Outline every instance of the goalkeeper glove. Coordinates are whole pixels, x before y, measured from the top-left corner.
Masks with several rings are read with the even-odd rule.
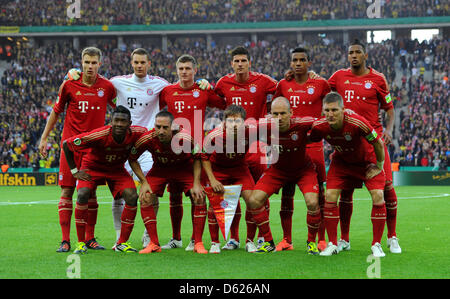
[[[196,82],[201,90],[212,90],[213,88],[213,86],[205,79],[198,79]]]
[[[81,70],[77,68],[74,68],[70,69],[64,78],[64,80],[72,80],[76,81],[80,78],[81,74]]]

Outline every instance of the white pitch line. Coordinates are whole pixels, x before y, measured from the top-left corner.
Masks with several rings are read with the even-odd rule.
[[[60,201],[56,200],[37,201],[21,202],[17,202],[9,201],[10,200],[6,201],[0,202],[0,206],[19,205],[24,205],[47,204],[51,204],[56,205]],[[399,200],[408,199],[421,199],[434,198],[449,197],[450,195],[450,194],[445,193],[443,194],[425,196],[403,197],[398,197]],[[372,199],[368,198],[356,198],[353,200],[358,201],[368,201]],[[112,204],[112,200],[110,201],[100,201],[97,203],[102,204]],[[279,202],[282,200],[278,199],[272,199],[269,201],[274,202]],[[168,201],[161,201],[159,203],[163,204],[167,204],[170,202]],[[101,199],[109,198],[111,197],[106,197],[101,196],[97,198]],[[294,201],[302,201],[304,200],[298,199]],[[191,204],[188,202],[186,202],[186,204]]]

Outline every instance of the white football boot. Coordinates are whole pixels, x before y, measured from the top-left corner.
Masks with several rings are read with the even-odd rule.
[[[195,246],[195,242],[194,240],[190,240],[189,244],[188,245],[185,249],[185,251],[193,251]]]
[[[340,239],[337,244],[338,249],[339,253],[341,251],[345,251],[343,250],[347,251],[351,249],[350,242],[350,241],[348,242],[342,239]]]
[[[209,253],[218,254],[221,252],[220,245],[220,243],[211,242],[211,246],[209,252]]]
[[[376,243],[371,247],[372,253],[374,257],[384,257],[385,255],[385,253],[384,253],[380,243],[376,242],[378,243]]]
[[[319,255],[322,256],[329,256],[340,253],[339,252],[338,249],[338,246],[335,245],[331,242],[329,242],[327,247],[322,251],[321,251]]]
[[[246,251],[250,253],[253,253],[257,251],[257,247],[255,245],[253,241],[247,241],[245,247]]]
[[[161,249],[168,249],[181,248],[182,246],[182,240],[178,240],[171,238],[171,240],[165,245],[161,246]]]
[[[399,245],[398,240],[396,236],[391,237],[393,238],[388,238],[387,241],[387,246],[390,250],[391,253],[401,253],[402,251],[400,246]]]

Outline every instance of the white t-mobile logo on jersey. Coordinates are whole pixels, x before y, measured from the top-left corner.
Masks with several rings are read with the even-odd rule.
[[[296,108],[298,103],[299,105],[300,103],[300,97],[298,96],[291,96],[290,98],[290,102],[293,108]]]
[[[177,101],[173,104],[175,104],[175,108],[177,111],[177,112],[181,113],[183,111],[184,107],[184,101]]]
[[[347,101],[345,102],[351,102],[351,101],[354,97],[354,90],[345,90],[345,98]]]
[[[239,105],[237,106],[241,105],[241,97],[232,97],[232,103],[235,105]]]
[[[86,113],[86,111],[88,107],[88,101],[79,101],[78,107],[81,111],[81,113]]]

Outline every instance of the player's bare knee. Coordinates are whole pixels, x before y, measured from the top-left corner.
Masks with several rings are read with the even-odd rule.
[[[325,200],[328,202],[337,202],[338,199],[340,194],[340,190],[336,189],[327,189],[326,192],[325,196]]]
[[[384,194],[383,190],[371,190],[370,192],[372,199],[374,205],[380,205],[384,204]]]
[[[262,207],[265,203],[268,198],[268,197],[266,193],[260,190],[253,190],[249,198],[249,207],[252,209],[256,209]]]
[[[319,209],[319,203],[318,194],[316,193],[306,193],[304,196],[306,205],[308,210],[311,211],[315,211]]]
[[[241,196],[244,200],[247,206],[248,206],[250,199],[250,198],[252,191],[248,190],[244,190],[246,191],[242,191]]]
[[[81,204],[87,204],[89,200],[91,192],[92,191],[88,188],[87,187],[83,188],[80,188],[77,192],[77,202]]]
[[[73,187],[62,187],[61,190],[61,197],[68,198],[72,198],[74,193],[75,188]]]
[[[137,203],[138,195],[136,191],[136,189],[130,188],[126,189],[125,189],[122,194],[124,200],[128,206],[137,206]]]

